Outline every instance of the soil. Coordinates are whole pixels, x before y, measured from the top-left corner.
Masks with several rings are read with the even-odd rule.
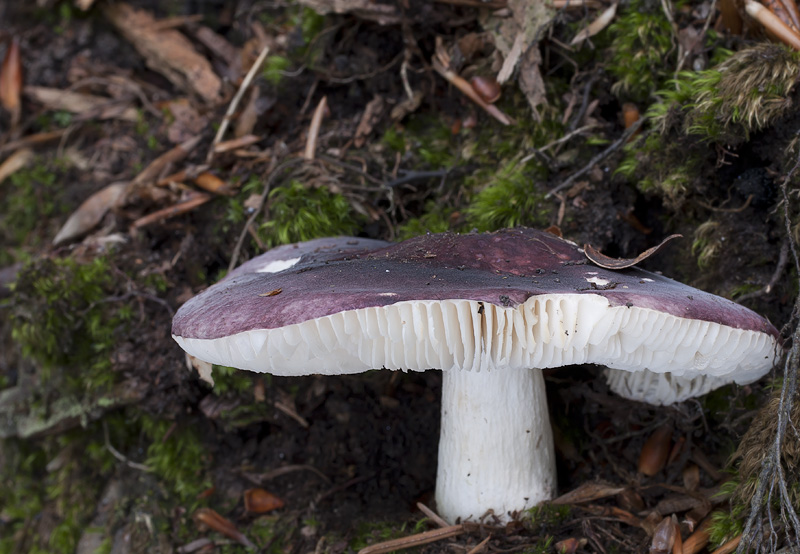
[[[165,61],[155,61],[110,23],[109,3],[97,1],[85,13],[69,0],[0,4],[0,56],[19,42],[25,85],[101,95],[135,111],[131,119],[44,100],[25,89],[20,122],[15,124],[5,99],[0,120],[0,163],[26,147],[35,154],[0,192],[0,218],[24,206],[26,231],[21,239],[0,223],[3,256],[0,272],[0,478],[0,552],[244,552],[242,534],[264,552],[335,554],[436,527],[419,512],[418,503],[434,508],[441,373],[374,371],[357,376],[285,378],[214,370],[215,388],[202,379],[170,337],[171,317],[182,303],[223,276],[233,256],[240,263],[268,247],[324,231],[393,240],[443,222],[457,232],[485,224],[471,203],[489,184],[468,181],[469,176],[506,168],[506,131],[430,69],[437,42],[482,33],[479,10],[456,2],[353,3],[348,13],[314,17],[308,7],[245,0],[133,2],[129,5],[179,32],[223,81],[216,104],[171,78]],[[569,11],[556,19],[542,44],[544,80],[552,80],[550,121],[568,121],[566,97],[589,91],[593,111],[581,123],[599,127],[593,138],[551,154],[547,177],[522,194],[540,202],[510,224],[559,225],[565,237],[615,257],[633,257],[675,231],[687,239],[641,265],[719,294],[753,293],[746,304],[788,330],[796,287],[791,263],[779,268],[784,235],[780,187],[790,166],[798,119],[792,112],[737,146],[692,142],[682,135],[673,139],[701,153],[703,164],[682,201],[642,188],[615,173],[626,154],[619,148],[595,164],[561,197],[544,193],[581,168],[625,131],[618,117],[625,98],[614,94],[602,55],[568,54],[559,46],[583,16]],[[457,536],[420,547],[426,552],[555,552],[628,552],[667,552],[655,528],[674,517],[685,541],[714,509],[730,513],[724,488],[729,457],[770,392],[771,380],[718,391],[671,407],[655,407],[621,399],[608,390],[599,367],[583,366],[546,371],[548,401],[556,437],[559,491],[582,491],[569,508],[547,507],[503,526],[489,515]],[[101,258],[113,280],[78,309],[114,327],[114,343],[98,350],[111,375],[110,384],[74,386],[71,377],[92,378],[93,354],[46,362],[44,345],[26,343],[20,326],[55,301],[36,288],[42,275],[56,284],[66,268],[45,274],[44,261],[67,259],[86,264]],[[260,140],[205,158],[244,73],[241,63],[251,63],[265,45],[279,58],[276,82],[265,71],[256,75],[257,98],[245,97],[234,119],[254,118],[248,132]],[[341,222],[292,235],[302,222],[296,212],[283,217],[278,196],[268,195],[263,211],[256,201],[265,189],[287,190],[293,178],[309,196],[320,190],[343,195],[349,212]],[[95,223],[64,244],[51,245],[57,231],[88,196],[115,182],[129,183],[124,201],[106,206]],[[637,472],[644,443],[658,430],[670,429],[662,444],[671,452],[666,466],[649,478]],[[304,152],[313,114],[323,95],[328,99],[316,160],[281,167]],[[263,514],[246,513],[244,491],[261,487],[283,500],[283,507]],[[533,119],[525,96],[510,83],[500,108]],[[379,95],[386,104],[363,132],[363,146],[353,146],[365,107]],[[532,150],[534,123],[519,127],[511,147]],[[697,2],[681,9],[681,26],[702,29],[702,20],[686,15],[709,4]],[[490,45],[471,62],[478,72],[502,57]],[[208,170],[226,187],[208,193],[193,176]],[[406,85],[422,98],[398,117],[389,113],[407,102]],[[67,334],[96,332],[70,314]],[[235,54],[226,60],[224,48],[199,37],[208,29]],[[496,167],[469,151],[497,148]],[[717,251],[708,265],[697,264],[698,257],[715,243]],[[403,17],[380,26],[381,6]],[[172,205],[179,207],[147,224],[141,218]],[[391,131],[408,142],[403,152],[391,148]],[[200,194],[213,195],[192,209],[180,205]],[[709,239],[694,232],[708,221],[715,225]],[[245,220],[256,206],[260,216],[248,233]],[[55,177],[54,185],[30,172],[32,167]],[[593,88],[583,88],[582,73],[593,73]],[[189,138],[198,138],[186,153],[175,150]],[[157,164],[168,151],[175,156],[171,164]],[[405,171],[420,172],[399,185]],[[142,177],[154,160],[156,175]],[[331,215],[320,204],[319,222]],[[184,119],[177,103],[192,110]]]

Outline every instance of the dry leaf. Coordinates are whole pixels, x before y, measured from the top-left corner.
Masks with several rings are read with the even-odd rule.
[[[199,378],[213,387],[214,386],[213,373],[213,365],[210,363],[190,355],[187,352],[186,357],[187,365],[191,371],[193,367],[198,373]]]
[[[271,493],[261,488],[248,489],[244,493],[244,507],[247,512],[259,514],[278,509],[284,506],[284,501]]]
[[[204,525],[238,542],[246,547],[255,549],[256,547],[246,536],[241,533],[231,521],[225,518],[211,508],[199,508],[193,516],[196,522]]]
[[[167,108],[174,119],[170,124],[167,130],[168,139],[174,144],[179,144],[197,135],[205,128],[208,123],[208,119],[200,114],[190,103],[186,98],[183,98],[172,101],[167,104]]]
[[[605,10],[593,21],[585,28],[578,33],[570,43],[570,45],[576,45],[595,35],[607,27],[613,20],[615,16],[618,2],[615,2]]]
[[[180,161],[190,154],[199,141],[201,140],[202,136],[198,136],[188,140],[181,144],[174,147],[154,160],[130,182],[126,195],[128,198],[135,193],[141,193],[142,189],[154,182],[170,165]]]
[[[304,157],[307,160],[314,160],[317,144],[317,140],[323,117],[327,109],[327,96],[323,96],[316,108],[309,126],[306,143]]]
[[[372,131],[374,127],[380,120],[383,114],[384,106],[384,98],[377,94],[366,106],[363,114],[355,132],[354,143],[355,147],[360,148],[365,142],[367,137]]]
[[[210,172],[202,172],[194,178],[194,182],[202,189],[216,194],[225,195],[231,195],[235,193],[232,191],[225,181]]]
[[[655,529],[651,543],[649,552],[652,554],[671,554],[675,543],[676,527],[673,522],[674,514],[673,516],[664,518]]]
[[[129,105],[128,101],[119,101],[105,97],[52,88],[32,86],[27,86],[24,90],[25,94],[43,105],[46,109],[67,111],[79,115],[85,119],[116,119],[133,122],[138,121],[138,114],[136,109]]]
[[[498,73],[497,81],[502,84],[512,76],[516,67],[527,51],[538,50],[536,43],[545,35],[548,28],[551,24],[556,12],[544,2],[532,2],[528,0],[508,0],[508,8],[512,14],[510,18],[490,11],[480,20],[483,28],[492,35],[493,41],[499,51],[503,56],[503,64]]]
[[[575,489],[566,493],[551,501],[552,504],[573,504],[592,501],[621,493],[625,490],[625,487],[613,486],[600,482],[585,482]]]
[[[555,543],[555,551],[559,554],[575,554],[579,548],[583,548],[588,542],[588,540],[584,538],[579,539],[577,538],[571,537]]]
[[[127,185],[123,183],[116,183],[107,186],[89,197],[78,208],[66,221],[53,240],[53,245],[58,245],[84,234],[96,226],[103,218],[107,212],[117,204],[122,197]]]
[[[584,244],[584,252],[587,258],[595,264],[606,269],[619,270],[631,267],[650,257],[659,251],[668,242],[676,238],[682,238],[683,236],[679,234],[674,234],[667,237],[658,245],[648,249],[634,258],[624,259],[618,259],[605,256],[589,244]]]
[[[259,108],[261,92],[260,87],[254,84],[248,94],[248,99],[236,120],[234,128],[234,137],[239,138],[246,136],[251,136],[261,112]]]
[[[395,106],[390,113],[391,120],[401,120],[418,109],[425,95],[422,91],[415,91],[412,98],[406,98]]]
[[[709,532],[709,528],[712,522],[711,518],[706,518],[701,524],[698,529],[683,542],[683,554],[696,554],[703,550],[710,540]]]
[[[131,42],[143,57],[150,68],[163,75],[177,87],[195,94],[211,105],[219,104],[222,99],[221,92],[222,82],[213,70],[209,61],[195,50],[191,42],[176,29],[159,29],[157,20],[145,10],[138,10],[123,2],[106,3],[104,11],[105,15],[127,40]]]
[[[158,210],[136,220],[130,225],[131,231],[162,220],[168,219],[186,213],[207,202],[213,198],[210,194],[198,192],[192,195],[185,200],[173,205]]]
[[[0,68],[0,103],[12,115],[12,128],[16,127],[20,115],[21,109],[20,95],[23,83],[22,63],[21,65],[19,42],[18,38],[14,37],[10,41]]]
[[[358,18],[375,22],[381,25],[394,25],[403,22],[403,17],[399,9],[395,5],[388,3],[377,3],[371,0],[299,0],[299,4],[309,8],[321,15],[325,15],[332,12],[338,14],[351,14]]]
[[[23,168],[32,160],[34,155],[31,149],[26,148],[21,148],[9,156],[0,166],[0,184],[8,177]]]

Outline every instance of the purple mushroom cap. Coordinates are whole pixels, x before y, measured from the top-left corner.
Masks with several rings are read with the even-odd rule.
[[[244,264],[221,282],[209,288],[182,306],[173,322],[172,334],[189,338],[214,339],[254,329],[273,329],[344,311],[388,305],[403,301],[461,299],[478,301],[506,307],[522,304],[533,296],[547,294],[592,294],[607,298],[609,305],[646,308],[684,318],[707,321],[745,330],[754,330],[777,337],[779,333],[767,320],[741,305],[638,268],[614,271],[592,265],[576,245],[545,232],[521,228],[482,234],[431,234],[376,249],[386,242],[363,239],[335,239],[344,242],[328,243],[321,239],[298,246],[279,247]],[[257,273],[255,268],[274,259],[284,259],[288,255],[301,258],[290,268],[276,273]],[[282,292],[273,296],[262,296],[278,288]],[[357,242],[349,248],[348,240]]]

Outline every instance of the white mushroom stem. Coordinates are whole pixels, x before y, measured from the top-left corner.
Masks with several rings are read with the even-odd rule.
[[[556,489],[555,456],[542,370],[497,369],[493,371],[474,371],[452,370],[443,372],[442,412],[436,490],[437,512],[450,522],[479,519],[489,508],[503,521],[510,521],[512,513],[527,509],[553,497]]]

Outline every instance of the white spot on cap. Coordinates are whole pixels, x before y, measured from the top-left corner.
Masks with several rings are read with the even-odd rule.
[[[592,283],[598,286],[605,286],[609,284],[609,281],[605,279],[597,277],[589,277],[585,278],[587,282]]]
[[[642,278],[641,280],[644,282],[653,282],[653,280],[649,278]]]
[[[275,273],[291,268],[300,260],[300,256],[295,258],[284,260],[274,260],[269,262],[257,270],[257,272],[262,273]]]

